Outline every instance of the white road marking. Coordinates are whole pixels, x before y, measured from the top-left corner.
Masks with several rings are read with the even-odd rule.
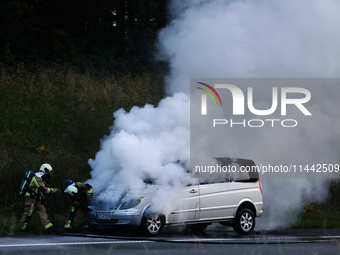
[[[329,240],[340,239],[340,236],[302,236],[304,237],[298,236],[295,237],[291,236],[277,236],[275,237],[266,237],[244,238],[197,238],[175,239],[165,239],[161,241],[170,242],[184,242],[182,243],[189,242],[209,242],[244,241],[281,241],[288,240],[286,241],[293,240],[297,241],[320,240]],[[71,245],[84,245],[107,244],[122,244],[141,243],[156,242],[161,240],[130,240],[116,241],[118,240],[110,241],[104,241],[82,242],[74,242],[40,243],[14,244],[0,245],[0,248],[11,247],[25,247],[44,246],[48,246]]]
[[[276,241],[289,240],[295,240],[299,241],[312,240],[336,239],[340,239],[340,236],[278,236],[274,237],[264,237],[244,238],[199,238],[179,239],[167,239],[168,241],[181,242],[189,242],[210,241],[214,242],[219,241],[254,241],[269,240],[273,241],[278,240]]]
[[[138,241],[138,240],[136,241],[110,241],[92,242],[72,242],[66,243],[68,242],[60,243],[41,243],[31,244],[33,243],[27,244],[16,244],[0,245],[0,248],[7,247],[24,247],[43,246],[49,246],[68,245],[78,245],[101,244],[112,244],[131,243],[139,243],[154,242],[152,241],[142,241],[144,240]]]
[[[335,239],[339,239],[340,237],[340,236],[319,236],[319,238],[326,238]]]

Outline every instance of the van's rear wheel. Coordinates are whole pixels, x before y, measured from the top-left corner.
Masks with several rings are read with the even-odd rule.
[[[144,233],[145,234],[149,236],[156,236],[160,234],[163,228],[165,223],[165,219],[164,215],[157,214],[153,213],[149,213],[145,212],[143,217],[141,225],[141,229]]]
[[[255,218],[253,213],[250,209],[246,208],[242,208],[241,210],[237,212],[236,216],[232,223],[234,231],[239,234],[241,235],[245,235],[249,234],[254,230],[255,226]]]

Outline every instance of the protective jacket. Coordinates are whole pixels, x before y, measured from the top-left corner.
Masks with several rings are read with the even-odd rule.
[[[38,173],[33,176],[32,180],[29,186],[29,190],[30,191],[26,192],[25,197],[30,196],[30,197],[34,197],[40,199],[43,193],[50,193],[51,191],[51,189],[45,186],[45,184],[43,181],[41,176],[39,177],[37,176],[41,175]]]

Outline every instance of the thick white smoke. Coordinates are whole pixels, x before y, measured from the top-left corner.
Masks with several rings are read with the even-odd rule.
[[[155,179],[162,188],[156,195],[153,201],[156,209],[165,212],[169,212],[172,200],[175,200],[181,187],[190,182],[189,175],[183,170],[188,167],[190,150],[189,145],[189,100],[188,95],[181,93],[177,93],[172,96],[163,99],[157,107],[151,105],[147,105],[142,108],[134,107],[128,113],[121,109],[114,113],[115,121],[111,135],[104,138],[101,144],[101,149],[96,155],[95,160],[90,159],[89,162],[93,170],[91,173],[93,179],[89,181],[93,186],[97,194],[96,198],[97,202],[103,202],[109,205],[115,203],[124,195],[131,198],[139,198],[143,192],[145,185],[144,180]],[[179,160],[182,164],[177,164]]]
[[[188,91],[188,87],[184,88],[183,81],[193,77],[235,78],[258,77],[338,77],[339,69],[338,57],[340,53],[338,45],[340,35],[335,32],[339,29],[340,21],[337,12],[340,8],[340,3],[335,1],[307,0],[296,1],[290,0],[231,1],[217,0],[215,1],[202,1],[184,9],[172,23],[160,33],[162,55],[170,58],[172,71],[168,82],[172,84],[168,91]],[[181,6],[188,4],[192,1],[182,1]],[[177,1],[172,2],[179,9]]]
[[[137,196],[143,188],[143,178],[157,178],[163,187],[154,200],[161,207],[168,209],[167,205],[175,200],[177,188],[188,182],[184,169],[174,161],[178,160],[189,163],[189,92],[190,78],[263,77],[340,77],[340,36],[337,32],[340,26],[340,3],[332,0],[244,0],[240,1],[210,0],[172,0],[169,5],[172,20],[169,25],[160,32],[157,52],[157,56],[170,62],[171,71],[167,78],[169,97],[163,100],[157,108],[147,105],[142,108],[135,107],[128,114],[122,110],[115,112],[115,120],[111,135],[103,139],[100,150],[94,160],[88,160],[92,169],[90,182],[98,195],[96,199],[110,203],[118,200],[121,195],[128,191],[133,196]],[[263,229],[290,225],[304,202],[322,201],[327,195],[327,179],[263,179],[265,211],[261,219]],[[282,148],[286,150],[297,147],[303,149],[305,139],[308,146],[308,137],[317,137],[321,141],[328,141],[318,150],[320,159],[325,158],[337,161],[338,146],[334,141],[338,138],[339,122],[334,120],[337,110],[336,100],[330,100],[326,108],[314,106],[318,112],[323,112],[326,118],[319,121],[317,126],[313,126],[301,135],[302,139],[289,139],[272,135],[278,143],[287,143]],[[270,162],[269,157],[284,155],[285,151],[275,151],[270,147],[273,143],[266,141],[264,137],[253,138],[252,144],[267,144],[268,154],[256,155],[262,160]],[[250,141],[238,136],[236,142],[245,144]],[[235,141],[235,137],[231,137],[226,132],[225,139]],[[334,98],[338,95],[339,89],[334,89]],[[302,151],[301,156],[308,154]],[[265,97],[259,100],[267,101]],[[227,148],[223,153],[228,154]]]

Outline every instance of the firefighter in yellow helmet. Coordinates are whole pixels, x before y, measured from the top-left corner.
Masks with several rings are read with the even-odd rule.
[[[52,166],[46,163],[41,165],[39,172],[35,173],[29,186],[29,190],[25,194],[25,208],[24,213],[20,221],[21,229],[26,230],[27,225],[31,218],[34,211],[35,210],[39,216],[45,228],[48,233],[53,233],[56,229],[50,221],[47,214],[46,209],[42,203],[43,195],[45,193],[55,193],[59,190],[55,188],[50,188],[46,187],[44,182],[46,179],[50,179],[52,170]]]
[[[70,213],[66,221],[64,228],[68,231],[72,229],[72,227],[76,214],[79,209],[84,212],[85,221],[84,219],[85,225],[87,229],[89,226],[87,220],[86,215],[88,211],[88,205],[92,198],[93,194],[93,189],[91,185],[86,183],[76,182],[72,182],[71,180],[67,179],[65,183],[67,187],[64,192],[68,194],[70,205]]]

